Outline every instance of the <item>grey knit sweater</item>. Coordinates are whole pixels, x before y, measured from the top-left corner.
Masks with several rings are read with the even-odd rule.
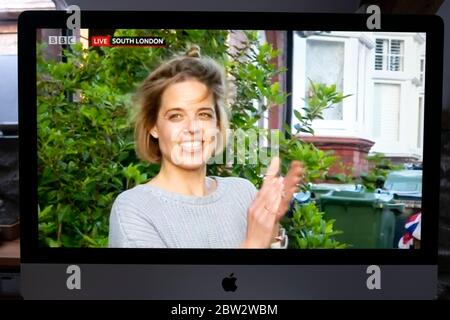
[[[241,178],[231,177],[224,178],[218,177],[213,177],[217,182],[217,189],[205,197],[190,196],[166,191],[160,188],[146,184],[139,185],[120,194],[116,199],[113,205],[110,216],[109,247],[167,248],[237,248],[245,240],[247,221],[247,211],[257,192],[255,186],[247,180]]]

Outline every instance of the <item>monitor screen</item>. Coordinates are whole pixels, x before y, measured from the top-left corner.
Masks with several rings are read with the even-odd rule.
[[[168,265],[160,275],[182,265],[189,270],[199,265],[258,265],[265,268],[272,263],[288,271],[297,265],[326,264],[350,265],[371,264],[413,264],[415,269],[436,264],[437,194],[438,180],[439,131],[432,126],[440,118],[439,79],[429,75],[440,69],[439,23],[432,17],[420,17],[424,24],[412,24],[414,17],[384,18],[382,29],[368,30],[366,16],[330,15],[197,13],[165,13],[127,13],[82,12],[80,29],[67,29],[65,12],[28,12],[21,17],[19,35],[21,167],[21,209],[24,226],[24,258],[28,265],[98,263],[116,264],[131,263],[138,275],[142,266]],[[285,295],[297,295],[292,287]]]

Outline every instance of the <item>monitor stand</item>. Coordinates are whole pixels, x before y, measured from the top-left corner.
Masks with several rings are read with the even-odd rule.
[[[22,279],[22,294],[25,299],[146,299],[169,300],[283,300],[318,299],[436,299],[437,289],[437,265],[264,265],[160,265],[130,264],[82,264],[78,265],[60,264],[41,264],[25,263],[21,265]]]

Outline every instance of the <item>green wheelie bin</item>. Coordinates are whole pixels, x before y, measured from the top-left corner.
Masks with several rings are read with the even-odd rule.
[[[349,248],[393,248],[393,241],[395,232],[396,216],[404,211],[404,204],[394,203],[392,195],[360,192],[340,191],[333,191],[323,195],[318,200],[319,207],[324,213],[324,219],[335,219],[334,229],[344,232],[336,236],[336,240],[347,244]]]

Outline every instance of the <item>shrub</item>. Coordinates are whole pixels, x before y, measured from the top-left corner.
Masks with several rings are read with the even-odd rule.
[[[284,223],[289,239],[289,248],[299,249],[322,248],[328,249],[333,248],[346,248],[345,244],[335,241],[334,236],[343,232],[339,231],[333,231],[333,225],[335,220],[331,219],[327,221],[323,219],[323,215],[313,203],[309,203],[301,206],[295,203],[293,216],[288,221]]]
[[[369,171],[362,173],[360,177],[355,179],[360,181],[366,188],[369,192],[373,192],[376,188],[382,188],[386,179],[388,175],[391,171],[400,170],[403,168],[401,165],[395,165],[382,153],[375,153],[372,155],[367,157],[369,164]]]

